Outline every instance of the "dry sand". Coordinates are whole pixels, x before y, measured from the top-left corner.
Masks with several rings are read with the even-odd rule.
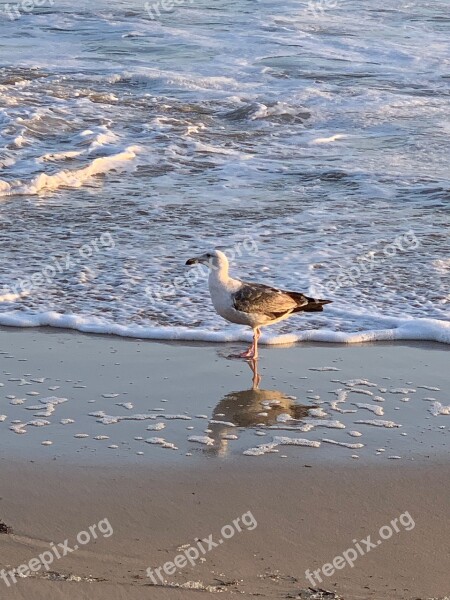
[[[408,436],[400,436],[400,431],[364,426],[362,438],[351,438],[347,433],[355,414],[332,414],[346,424],[346,430],[319,429],[306,433],[276,430],[275,434],[321,440],[325,437],[366,443],[357,460],[350,458],[356,451],[322,443],[321,448],[282,447],[283,452],[256,457],[243,456],[242,449],[271,440],[271,436],[257,437],[252,415],[258,396],[251,390],[248,366],[223,358],[224,347],[150,343],[61,332],[3,330],[0,335],[2,378],[0,413],[8,417],[0,426],[0,519],[14,530],[0,535],[0,568],[12,569],[67,539],[72,547],[77,533],[106,518],[115,533],[95,540],[51,564],[49,574],[21,578],[9,587],[0,578],[0,598],[67,599],[195,598],[220,593],[225,597],[241,593],[268,598],[321,598],[306,591],[309,586],[334,591],[345,600],[443,598],[450,593],[448,566],[448,504],[450,481],[446,445],[449,416],[432,417],[426,397],[433,395],[448,405],[447,348],[436,344],[340,346],[318,345],[263,349],[261,388],[285,398],[287,412],[299,417],[287,396],[296,395],[301,406],[315,406],[313,396],[329,399],[334,379],[385,378],[386,389],[415,388],[408,403],[400,403],[401,394],[385,394],[385,417],[397,416]],[[116,402],[133,402],[135,412],[147,411],[164,399],[167,413],[221,415],[231,404],[230,415],[239,419],[238,439],[214,450],[186,441],[189,433],[204,433],[209,420],[170,421],[163,433],[180,447],[170,451],[132,438],[161,433],[145,431],[150,421],[127,421],[105,426],[87,413],[108,406],[121,413]],[[146,575],[147,566],[154,570],[184,551],[197,538],[220,537],[221,528],[250,510],[258,525],[251,530],[245,528],[203,556],[194,566],[183,567],[156,587]],[[397,523],[400,531],[363,556],[312,586],[305,577],[305,569],[316,570],[364,538],[379,539],[379,529],[407,511],[416,525],[409,531]],[[10,422],[23,416],[26,406],[51,393],[68,398],[48,419],[52,425],[31,428],[21,436],[9,430]],[[92,438],[96,432],[106,433],[120,447],[113,451]],[[11,405],[9,396],[25,397],[24,405]],[[212,424],[210,435],[222,435],[226,428]],[[29,386],[19,380],[45,378],[45,382]],[[388,460],[385,453],[402,452],[402,460]],[[355,394],[355,402],[373,402],[369,396]],[[310,371],[332,364],[341,371]],[[77,430],[89,432],[89,439],[73,438]],[[60,418],[74,416],[73,425],[60,425]],[[101,396],[107,391],[121,395],[112,399]],[[437,391],[417,387],[422,384],[442,389]],[[41,446],[44,439],[52,439],[53,446]],[[375,454],[381,442],[387,452]],[[24,390],[38,392],[29,397]]]
[[[221,527],[250,510],[258,524],[252,532],[244,530],[205,556],[206,560],[167,578],[170,583],[201,582],[203,586],[219,586],[225,590],[270,598],[294,597],[309,585],[304,574],[306,569],[317,569],[353,545],[351,540],[371,537],[376,541],[379,528],[408,510],[416,525],[411,531],[401,530],[368,554],[357,559],[353,568],[346,567],[316,587],[335,590],[348,600],[367,598],[402,599],[441,597],[449,591],[448,556],[448,497],[450,481],[447,465],[408,467],[399,464],[363,469],[352,464],[348,467],[323,466],[308,468],[300,464],[294,469],[278,465],[243,465],[238,469],[229,464],[203,466],[194,470],[136,467],[132,469],[64,467],[56,464],[16,464],[3,460],[0,469],[2,485],[1,516],[14,529],[15,535],[0,535],[0,559],[2,566],[17,566],[46,550],[50,541],[57,543],[68,538],[72,546],[78,532],[107,517],[115,533],[56,562],[50,567],[54,572],[101,579],[97,582],[51,582],[40,579],[23,579],[9,589],[2,583],[2,598],[181,598],[179,590],[147,587],[146,567],[156,568],[177,556],[180,547],[212,533],[217,540]],[[182,597],[195,596],[198,592],[183,591]]]

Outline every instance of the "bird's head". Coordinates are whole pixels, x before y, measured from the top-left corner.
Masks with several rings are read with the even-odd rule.
[[[224,268],[228,267],[228,260],[225,254],[219,250],[214,249],[214,250],[209,251],[204,254],[197,257],[190,258],[185,264],[189,266],[197,264],[204,264],[209,268],[213,270],[220,270]]]

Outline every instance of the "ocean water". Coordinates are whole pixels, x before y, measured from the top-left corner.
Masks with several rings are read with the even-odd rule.
[[[450,14],[447,0],[405,2],[401,0],[293,2],[181,0],[168,12],[164,3],[44,0],[35,5],[0,2],[0,324],[25,326],[50,325],[146,338],[224,341],[249,339],[250,331],[223,322],[212,309],[203,272],[188,276],[185,260],[214,246],[228,250],[234,275],[332,299],[323,313],[295,317],[265,330],[263,341],[277,343],[313,340],[345,342],[384,339],[426,339],[450,343],[450,277],[449,192]]]

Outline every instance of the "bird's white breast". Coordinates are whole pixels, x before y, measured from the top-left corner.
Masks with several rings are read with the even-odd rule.
[[[242,284],[240,281],[230,278],[224,279],[220,279],[215,272],[211,272],[209,278],[209,287],[211,299],[216,312],[222,317],[227,320],[234,323],[246,325],[252,325],[252,319],[244,313],[235,310],[233,301],[232,294],[239,290]]]

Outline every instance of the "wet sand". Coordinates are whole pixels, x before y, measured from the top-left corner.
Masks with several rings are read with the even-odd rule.
[[[354,454],[366,464],[385,462],[396,455],[403,461],[425,461],[447,456],[447,441],[450,422],[449,415],[434,416],[431,411],[437,402],[443,407],[449,405],[447,369],[450,347],[437,344],[367,344],[354,346],[319,344],[263,348],[259,368],[262,377],[258,390],[252,389],[252,372],[245,361],[225,359],[228,354],[241,348],[237,345],[157,343],[105,336],[93,336],[52,329],[0,330],[1,406],[0,451],[3,456],[62,460],[71,464],[135,463],[188,464],[213,457],[242,461],[244,452],[261,444],[271,443],[274,436],[307,439],[321,444],[320,448],[279,447],[279,452],[245,459],[279,461],[282,455],[294,460],[349,462]],[[163,438],[176,449],[145,443],[148,438]],[[359,449],[333,445],[323,439],[346,444],[365,444]],[[210,445],[188,440],[193,438],[212,438]],[[357,438],[348,434],[353,431],[363,434]],[[383,421],[379,428],[372,421]]]
[[[352,346],[308,345],[262,349],[260,390],[252,390],[249,366],[223,357],[237,346],[162,344],[79,334],[64,331],[7,329],[0,331],[1,413],[7,417],[0,425],[0,521],[13,528],[13,534],[0,534],[0,568],[10,570],[48,550],[51,542],[73,541],[79,532],[106,518],[115,532],[108,537],[101,536],[50,565],[53,575],[36,573],[8,586],[0,579],[3,598],[181,598],[210,593],[260,595],[266,598],[314,598],[308,587],[331,590],[347,600],[441,598],[450,592],[447,562],[449,532],[447,515],[450,480],[446,445],[450,416],[429,412],[435,401],[448,406],[447,381],[448,348],[437,344],[385,344]],[[154,585],[145,570],[158,568],[195,543],[195,538],[219,537],[223,526],[250,511],[258,525],[251,530],[244,528],[222,544]],[[373,550],[312,585],[305,576],[305,570],[315,571],[369,535],[376,541],[380,528],[407,512],[416,525],[408,531],[402,526]],[[260,457],[244,455],[245,450],[273,441],[274,436],[305,439],[322,444],[318,447],[279,445]],[[67,399],[45,418],[26,408],[51,395]],[[158,414],[158,418],[122,420],[106,425],[88,413],[102,411],[112,416]],[[11,421],[48,420],[47,426],[27,426],[25,435],[10,430]],[[355,420],[391,420],[403,426],[390,428],[355,424]],[[358,412],[344,414],[330,408],[340,389],[351,393],[334,407]],[[149,436],[164,437],[176,450],[144,442]],[[365,444],[358,450],[326,443],[322,439]],[[317,419],[339,421],[345,428],[316,426]],[[309,423],[316,423],[309,431],[273,428]],[[187,440],[192,435],[214,439],[210,446]],[[354,403],[384,407],[382,417]],[[148,431],[147,427],[163,422],[165,429]],[[311,410],[323,409],[328,416],[311,415]],[[356,428],[363,434],[357,438],[347,434]],[[374,385],[354,384],[358,378]],[[109,440],[94,440],[97,435],[108,436]],[[74,423],[60,424],[63,419],[74,419]],[[133,407],[116,406],[130,401]]]

